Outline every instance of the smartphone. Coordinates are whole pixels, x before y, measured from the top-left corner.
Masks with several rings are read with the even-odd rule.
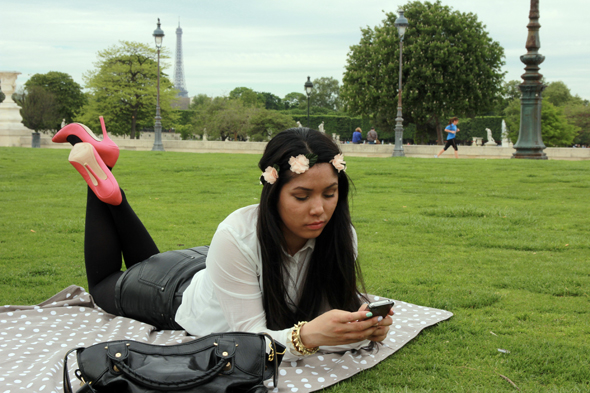
[[[389,311],[394,305],[395,304],[393,300],[383,300],[381,301],[373,302],[368,304],[368,310],[372,312],[373,313],[373,317],[376,316],[380,316],[384,317],[387,316]]]

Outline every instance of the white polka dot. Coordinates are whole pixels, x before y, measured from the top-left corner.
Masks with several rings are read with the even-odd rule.
[[[298,390],[298,388],[291,388],[292,393],[293,392],[297,392]]]
[[[318,360],[322,361],[325,359],[323,358],[325,357],[321,356],[316,357],[318,358]]]
[[[296,369],[296,374],[300,374],[304,371],[302,369]]]
[[[325,382],[325,379],[323,377],[319,377],[321,378],[318,378],[318,382],[321,382],[319,383],[324,382]]]
[[[291,367],[296,367],[297,365],[297,361],[293,361],[289,364],[291,364]]]
[[[308,379],[306,378],[304,378],[300,381],[303,382],[308,382]]]
[[[280,375],[285,376],[287,374],[286,370],[282,369],[280,371]]]
[[[304,387],[308,388],[308,389],[312,387],[312,385],[310,384],[305,384]]]
[[[337,378],[337,375],[333,374],[330,374],[330,377],[333,378]]]

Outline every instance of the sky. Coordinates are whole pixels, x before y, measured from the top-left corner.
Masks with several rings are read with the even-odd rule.
[[[306,78],[334,77],[341,82],[350,46],[360,43],[361,28],[379,26],[388,12],[396,12],[406,1],[364,0],[300,0],[293,2],[270,0],[182,0],[158,1],[148,0],[100,1],[58,0],[2,0],[0,7],[0,71],[21,71],[17,84],[21,85],[33,74],[54,71],[67,73],[83,86],[83,74],[94,68],[98,52],[118,44],[120,40],[140,42],[155,46],[152,34],[160,17],[165,35],[163,43],[171,55],[166,72],[172,80],[177,29],[180,20],[186,86],[190,96],[205,94],[212,96],[226,95],[236,87],[243,86],[282,97],[291,92],[303,92]],[[590,0],[540,0],[541,47],[539,52],[546,57],[540,71],[548,82],[563,80],[573,93],[590,100],[590,45],[586,19],[590,12]],[[530,0],[440,0],[443,4],[461,12],[473,12],[485,26],[489,35],[505,49],[506,80],[520,80],[525,68],[518,58],[525,53]]]

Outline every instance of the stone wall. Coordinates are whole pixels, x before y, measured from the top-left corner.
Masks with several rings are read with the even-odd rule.
[[[166,151],[202,153],[225,153],[262,154],[267,142],[237,142],[184,140],[172,139],[172,133],[169,139],[163,137],[162,143]],[[516,149],[507,147],[471,146],[459,146],[459,154],[460,158],[510,159]],[[344,144],[339,145],[345,156],[382,157],[391,157],[395,145]],[[590,148],[546,148],[545,152],[549,159],[562,160],[590,160]],[[128,150],[148,151],[152,149],[153,143],[153,138],[132,139],[110,136],[121,149]],[[437,145],[404,145],[404,152],[407,157],[432,158],[442,147]],[[52,143],[50,135],[41,134],[41,148],[70,149],[70,145]],[[20,136],[18,142],[9,146],[31,147],[31,134]],[[452,147],[439,158],[444,159],[454,158]],[[3,144],[0,137],[0,146],[8,146]]]

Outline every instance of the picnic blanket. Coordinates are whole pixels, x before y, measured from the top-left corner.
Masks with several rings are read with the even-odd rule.
[[[151,325],[106,313],[95,304],[90,294],[81,287],[72,285],[36,306],[0,306],[0,392],[12,393],[21,391],[63,393],[63,357],[69,349],[88,346],[105,341],[126,339],[161,345],[171,345],[195,339],[184,331],[158,331]],[[279,388],[269,389],[276,393],[297,392],[312,392],[329,386],[348,378],[361,371],[372,367],[392,354],[419,334],[420,330],[452,317],[451,312],[396,301],[392,325],[387,339],[371,351],[364,349],[339,353],[319,353],[296,362],[283,362],[280,368]],[[73,384],[77,386],[74,370],[78,367],[74,355],[67,364]],[[379,300],[377,296],[370,296],[372,301]],[[265,382],[272,388],[272,381]]]

